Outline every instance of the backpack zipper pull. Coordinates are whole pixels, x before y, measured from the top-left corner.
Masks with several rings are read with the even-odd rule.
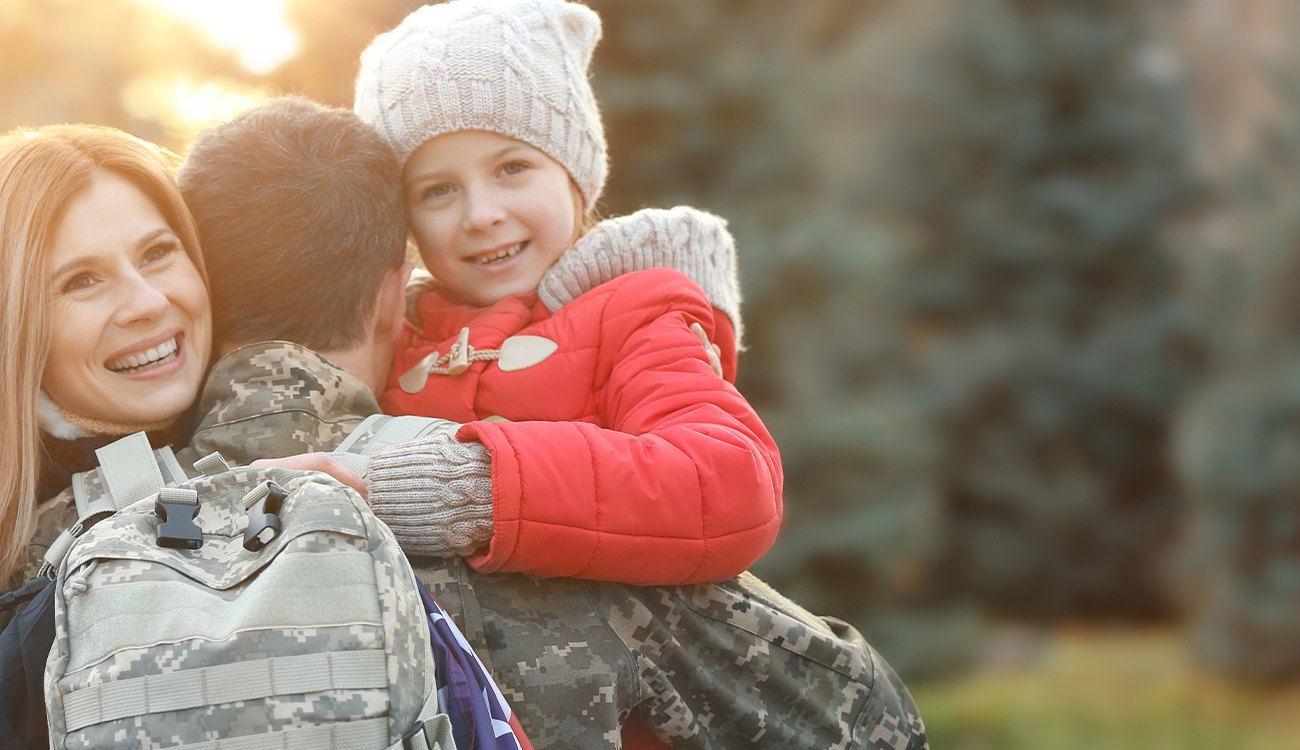
[[[84,565],[79,568],[75,574],[66,580],[64,591],[65,598],[70,598],[77,595],[83,594],[89,589],[89,577],[93,573],[97,566],[97,560],[92,559]]]

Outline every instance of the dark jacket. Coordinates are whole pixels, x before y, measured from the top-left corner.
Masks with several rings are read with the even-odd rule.
[[[39,496],[53,498],[39,507],[37,528],[30,543],[25,584],[0,599],[0,690],[0,748],[48,748],[48,733],[44,709],[43,669],[54,638],[54,588],[49,580],[35,575],[45,551],[57,535],[76,520],[75,505],[68,490],[73,473],[94,468],[97,464],[94,450],[116,439],[112,437],[94,437],[75,440],[60,440],[47,437],[43,446]],[[168,439],[167,435],[156,434],[149,436],[157,445]]]

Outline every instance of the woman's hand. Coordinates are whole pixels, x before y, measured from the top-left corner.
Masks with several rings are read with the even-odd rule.
[[[296,470],[318,471],[326,474],[353,489],[363,498],[367,498],[367,489],[365,480],[329,454],[322,452],[314,452],[273,459],[259,459],[250,464],[250,468],[280,468]]]

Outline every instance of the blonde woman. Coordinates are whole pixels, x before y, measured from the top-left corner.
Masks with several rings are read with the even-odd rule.
[[[174,183],[171,155],[159,148],[114,129],[76,125],[12,132],[0,138],[0,352],[0,409],[7,416],[0,424],[0,514],[0,581],[13,585],[27,573],[41,504],[66,487],[68,474],[94,466],[93,448],[142,428],[165,436],[196,399],[211,352],[210,311],[194,226]]]
[[[0,591],[7,591],[32,577],[47,544],[76,516],[66,489],[70,474],[95,466],[94,449],[126,434],[146,429],[156,445],[184,435],[183,417],[198,396],[211,352],[211,328],[208,296],[193,222],[173,181],[173,157],[164,150],[109,127],[70,125],[12,132],[0,137],[0,365],[0,575]],[[5,671],[4,711],[0,718],[0,746],[41,746],[46,736],[39,692],[16,695],[25,683]],[[17,606],[0,613],[3,626]]]

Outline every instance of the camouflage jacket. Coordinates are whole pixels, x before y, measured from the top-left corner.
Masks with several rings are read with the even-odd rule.
[[[380,410],[374,395],[361,380],[308,349],[289,342],[265,342],[239,348],[219,360],[210,373],[200,399],[201,420],[189,446],[177,453],[182,465],[189,471],[195,459],[218,450],[229,460],[243,464],[259,458],[270,458],[332,449],[364,419]],[[37,506],[37,525],[28,549],[24,580],[35,575],[50,544],[78,518],[70,488]]]
[[[177,453],[183,467],[213,451],[219,451],[229,460],[240,463],[307,452],[331,450],[364,419],[380,410],[374,395],[361,380],[307,348],[289,342],[275,341],[243,346],[220,359],[210,373],[200,399],[200,420],[189,447]]]

